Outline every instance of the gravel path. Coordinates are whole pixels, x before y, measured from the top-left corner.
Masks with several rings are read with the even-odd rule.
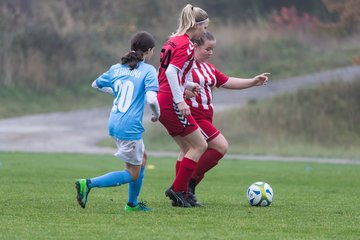
[[[91,110],[86,110],[33,115],[15,118],[4,119],[0,120],[0,151],[35,152],[87,153],[96,154],[106,154],[113,153],[115,149],[96,146],[96,143],[103,139],[107,133],[107,122],[109,109],[93,109]],[[318,84],[336,79],[343,81],[350,81],[360,76],[360,67],[354,66],[352,67],[340,68],[311,75],[307,75],[279,81],[270,81],[267,86],[252,88],[240,91],[219,90],[214,93],[214,99],[215,111],[219,112],[226,109],[242,106],[251,100],[258,100],[267,98],[287,92],[298,90],[300,88],[314,86]],[[326,159],[314,158],[267,156],[255,156],[233,155],[229,154],[225,157],[235,159],[273,160],[290,161],[306,161],[336,163],[349,163],[360,164],[360,159],[355,160],[345,159]],[[157,152],[149,152],[149,155],[158,156],[175,156],[175,153]],[[148,120],[148,115],[144,117]]]

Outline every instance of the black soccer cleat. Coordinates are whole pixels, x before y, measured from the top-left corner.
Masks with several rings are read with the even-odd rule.
[[[171,187],[165,191],[165,196],[169,197],[172,202],[173,207],[175,203],[175,206],[187,208],[193,206],[187,201],[186,197],[186,193],[184,191],[180,192],[175,192],[173,188],[174,187]]]
[[[171,200],[171,205],[174,207],[180,207],[180,205],[177,201]]]
[[[171,201],[177,203],[177,199],[172,195],[170,191],[173,191],[173,187],[172,186],[168,188],[165,192],[165,196],[170,198],[170,200],[173,200]]]
[[[198,202],[195,194],[196,182],[194,179],[190,179],[188,187],[188,199],[187,197],[188,202],[193,206],[191,207],[203,207],[201,206],[203,205]]]
[[[194,194],[189,191],[188,193],[188,197],[187,200],[189,204],[193,207],[203,207],[201,206],[203,205],[198,202],[196,197],[195,194]]]
[[[191,178],[188,185],[188,192],[189,192],[195,195],[195,191],[196,185],[197,185],[195,180]]]

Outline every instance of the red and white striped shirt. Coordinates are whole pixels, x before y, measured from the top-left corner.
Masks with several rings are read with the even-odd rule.
[[[200,92],[197,96],[187,100],[187,104],[193,107],[206,110],[213,110],[212,101],[212,88],[216,87],[219,88],[228,81],[229,77],[225,74],[221,72],[211,64],[206,62],[201,63],[194,61],[192,72],[186,80],[186,81],[198,83],[201,87],[200,88]]]

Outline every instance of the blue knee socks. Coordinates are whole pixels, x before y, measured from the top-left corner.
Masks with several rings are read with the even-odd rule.
[[[145,167],[142,167],[140,171],[140,173],[138,179],[129,183],[128,188],[128,203],[133,204],[131,205],[136,206],[138,203],[138,196],[139,196],[143,181],[144,177],[145,169]]]
[[[130,172],[126,170],[122,170],[124,171],[117,171],[111,172],[101,176],[93,178],[90,179],[89,188],[98,187],[107,187],[118,186],[132,181],[132,178]]]

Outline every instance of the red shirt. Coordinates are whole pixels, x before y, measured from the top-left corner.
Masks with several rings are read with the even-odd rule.
[[[189,106],[201,109],[208,110],[212,110],[213,106],[212,105],[212,88],[216,87],[219,88],[228,81],[229,77],[225,74],[221,72],[211,64],[206,62],[205,63],[201,63],[194,61],[192,72],[191,77],[188,78],[187,81],[198,83],[201,86],[199,95],[190,99],[186,101]]]
[[[178,80],[181,90],[184,90],[183,86],[185,82],[186,75],[190,72],[192,66],[193,52],[194,47],[187,34],[171,37],[164,45],[161,51],[160,56],[160,63],[158,75],[159,86],[159,90],[158,97],[160,106],[163,107],[165,106],[173,108],[172,101],[172,95],[170,87],[165,72],[170,63],[180,70],[178,73]]]

